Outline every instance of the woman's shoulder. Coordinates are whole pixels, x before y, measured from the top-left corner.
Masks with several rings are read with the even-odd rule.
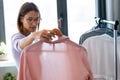
[[[21,38],[26,37],[24,35],[18,32],[16,33],[15,33],[10,37],[13,38]]]

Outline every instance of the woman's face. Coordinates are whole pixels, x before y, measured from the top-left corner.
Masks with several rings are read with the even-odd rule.
[[[25,16],[21,18],[21,20],[23,24],[24,30],[25,28],[28,32],[32,32],[36,31],[37,27],[38,29],[38,25],[40,21],[40,17],[39,13],[34,11],[29,11],[31,12],[28,12]]]

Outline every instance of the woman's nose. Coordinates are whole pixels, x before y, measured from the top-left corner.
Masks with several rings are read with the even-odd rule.
[[[35,26],[39,23],[33,20],[32,25]]]

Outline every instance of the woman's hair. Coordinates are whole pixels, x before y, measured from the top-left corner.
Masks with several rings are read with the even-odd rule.
[[[21,6],[21,7],[19,12],[17,21],[17,25],[19,32],[25,35],[27,35],[25,31],[24,32],[23,23],[21,21],[21,17],[24,17],[27,13],[31,11],[35,11],[39,13],[40,16],[40,13],[38,8],[34,3],[30,2],[27,2],[25,3]],[[39,22],[38,24],[38,29],[39,27]]]

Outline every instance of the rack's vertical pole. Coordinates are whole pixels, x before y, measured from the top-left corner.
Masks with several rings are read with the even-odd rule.
[[[114,80],[118,80],[118,76],[117,67],[117,25],[119,24],[118,21],[116,21],[114,27]]]

